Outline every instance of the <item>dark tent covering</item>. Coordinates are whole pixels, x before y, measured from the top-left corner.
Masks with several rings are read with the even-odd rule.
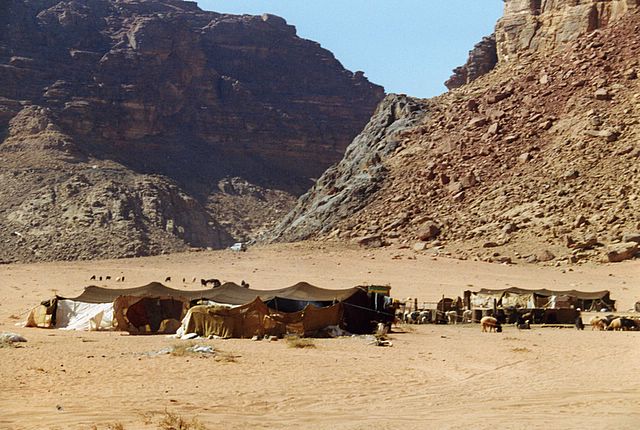
[[[243,287],[233,283],[229,282],[215,288],[194,291],[173,289],[157,282],[153,282],[144,286],[126,289],[116,289],[93,286],[86,287],[82,294],[76,297],[67,299],[89,303],[106,303],[113,302],[118,296],[163,297],[174,297],[192,301],[204,299],[226,304],[241,305],[252,302],[256,297],[260,297],[262,301],[267,302],[277,298],[283,301],[287,300],[300,303],[299,308],[292,311],[302,310],[307,304],[322,303],[331,304],[346,300],[354,295],[364,291],[357,287],[346,289],[335,290],[319,288],[305,282],[298,283],[290,287],[274,290],[257,290]]]
[[[534,294],[547,297],[554,296],[567,296],[574,297],[580,300],[600,300],[611,301],[610,296],[610,292],[607,290],[592,292],[586,292],[575,290],[555,290],[539,289],[531,290],[514,287],[504,289],[482,289],[476,292],[479,294],[492,294],[492,295],[504,293],[525,294]]]
[[[588,292],[575,290],[558,290],[538,289],[532,290],[513,287],[505,289],[482,289],[476,292],[464,291],[465,303],[470,307],[470,299],[472,295],[483,296],[495,299],[499,306],[504,306],[505,298],[510,295],[521,296],[529,296],[536,305],[523,306],[530,308],[540,308],[547,307],[548,298],[555,297],[555,308],[580,308],[586,311],[592,311],[604,308],[610,311],[615,311],[615,300],[610,299],[610,292],[606,290],[592,292]]]
[[[220,304],[243,305],[253,302],[257,297],[270,308],[276,311],[289,313],[302,311],[309,305],[319,308],[329,307],[338,303],[343,303],[344,307],[342,324],[343,328],[353,333],[371,333],[377,321],[387,321],[389,315],[381,309],[376,309],[365,287],[357,287],[336,290],[320,288],[304,282],[300,282],[290,287],[274,290],[259,290],[246,288],[230,282],[215,288],[194,291],[173,289],[157,282],[153,282],[144,286],[126,289],[115,289],[92,286],[86,287],[83,293],[71,300],[90,303],[106,303],[113,302],[120,296],[133,297],[174,298],[194,304],[201,300],[209,300]]]

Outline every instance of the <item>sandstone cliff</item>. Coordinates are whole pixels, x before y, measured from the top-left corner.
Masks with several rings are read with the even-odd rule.
[[[297,37],[294,27],[278,16],[235,16],[202,11],[195,3],[176,0],[4,0],[0,5],[0,175],[6,179],[0,197],[0,260],[104,257],[148,254],[194,246],[220,247],[235,239],[245,239],[286,212],[294,201],[330,165],[340,159],[347,145],[363,127],[383,95],[383,89],[368,82],[361,72],[349,72],[327,51],[314,42]],[[68,243],[61,255],[54,243]],[[53,196],[40,206],[40,196]],[[129,240],[137,245],[120,246]]]
[[[446,82],[446,86],[450,89],[459,87],[474,80],[493,69],[500,62],[517,61],[523,55],[527,55],[533,52],[540,53],[554,52],[587,33],[608,26],[630,11],[636,10],[640,5],[640,0],[505,0],[503,17],[497,22],[495,34],[479,43],[469,54],[469,58],[466,64],[455,69],[451,78]]]
[[[640,241],[640,72],[640,15],[631,11],[606,27],[576,37],[554,50],[549,47],[521,53],[515,61],[502,61],[493,71],[458,89],[430,100],[411,100],[389,95],[364,133],[354,140],[344,161],[329,169],[310,193],[301,198],[291,215],[272,233],[275,240],[309,238],[358,242],[365,246],[413,247],[415,251],[500,262],[551,262],[561,264],[589,261],[619,261],[636,255]],[[344,198],[348,205],[337,203]]]

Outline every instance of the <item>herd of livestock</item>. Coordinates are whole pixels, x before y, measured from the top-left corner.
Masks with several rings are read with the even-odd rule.
[[[415,310],[399,311],[396,315],[396,321],[401,323],[410,324],[466,324],[476,322],[480,323],[483,332],[488,331],[492,331],[501,332],[504,321],[492,316],[484,316],[478,320],[474,320],[472,310],[456,311],[457,310],[442,311],[434,309],[429,309],[425,310]],[[640,317],[633,318],[625,316],[618,316],[611,314],[604,316],[593,316],[588,322],[592,330],[611,331],[640,331]],[[532,322],[533,322],[532,313],[524,313],[513,325],[519,329],[529,329]],[[584,329],[585,325],[580,314],[575,321],[575,327],[580,330]]]

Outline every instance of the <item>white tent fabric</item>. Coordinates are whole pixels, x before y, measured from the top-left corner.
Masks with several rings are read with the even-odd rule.
[[[66,330],[84,330],[88,331],[105,330],[110,330],[114,328],[113,313],[113,303],[88,303],[64,299],[60,299],[57,304],[56,317],[56,328]]]

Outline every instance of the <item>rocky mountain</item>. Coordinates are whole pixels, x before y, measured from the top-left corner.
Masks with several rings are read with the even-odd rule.
[[[294,27],[278,16],[234,16],[199,10],[195,2],[172,0],[3,0],[0,4],[0,181],[0,262],[146,255],[194,247],[221,247],[235,240],[243,240],[281,217],[327,167],[339,160],[348,144],[364,126],[384,94],[383,89],[367,81],[362,72],[350,73],[321,45],[298,37]]]
[[[505,0],[505,15],[496,26],[495,41],[497,63],[486,73],[467,80],[469,70],[479,70],[474,63],[487,64],[484,46],[471,52],[470,62],[459,70],[461,87],[428,101],[393,95],[387,96],[363,133],[351,143],[342,161],[329,169],[271,234],[270,240],[291,241],[305,239],[355,241],[365,246],[413,247],[416,251],[497,262],[548,262],[562,264],[589,261],[620,261],[637,255],[640,241],[640,72],[640,15],[637,1],[535,1]]]

